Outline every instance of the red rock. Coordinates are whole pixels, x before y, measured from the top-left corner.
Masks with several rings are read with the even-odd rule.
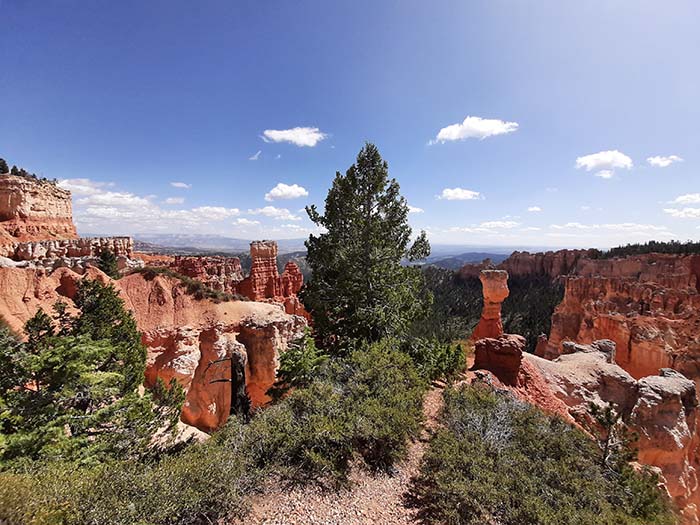
[[[500,336],[503,332],[501,317],[501,304],[508,297],[509,293],[507,283],[508,277],[508,273],[502,270],[483,270],[479,273],[482,286],[483,300],[484,304],[480,320],[473,333],[471,338],[475,341],[482,338],[492,338]]]
[[[475,359],[472,370],[487,370],[491,372],[505,385],[516,385],[522,359],[523,352],[526,344],[525,338],[519,335],[505,334],[507,335],[501,335],[496,338],[484,338],[478,339],[475,343]]]
[[[181,274],[198,280],[202,282],[212,289],[228,293],[236,293],[239,284],[243,279],[243,272],[239,257],[233,257],[209,256],[204,257],[194,256],[177,256],[169,263],[169,267]]]
[[[11,239],[15,242],[56,239],[77,239],[77,233],[72,220],[72,207],[70,193],[51,182],[37,180],[27,177],[4,174],[0,176],[0,229],[7,235],[3,235],[3,244],[9,244]]]

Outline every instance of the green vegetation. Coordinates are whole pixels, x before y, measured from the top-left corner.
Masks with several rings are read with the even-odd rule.
[[[419,509],[419,518],[425,523],[469,524],[498,523],[503,525],[538,524],[669,524],[676,522],[667,502],[656,487],[657,477],[646,471],[637,474],[625,461],[615,468],[599,463],[596,444],[582,432],[558,418],[550,416],[505,394],[494,393],[490,388],[465,386],[459,389],[446,389],[443,426],[432,439],[422,462],[421,470],[411,489],[411,503]]]
[[[8,173],[9,172],[9,168],[7,163],[4,158],[0,158],[0,174]]]
[[[327,230],[318,236],[311,235],[306,243],[307,261],[314,277],[303,289],[301,294],[305,307],[313,314],[315,334],[320,346],[341,354],[347,351],[354,341],[374,341],[407,333],[413,321],[425,313],[426,301],[420,295],[422,274],[418,268],[401,266],[402,259],[415,260],[424,259],[429,255],[430,247],[423,231],[411,245],[412,230],[408,224],[408,204],[399,192],[399,186],[395,179],[389,179],[387,165],[374,145],[367,143],[359,153],[356,161],[344,175],[337,173],[326,199],[324,214],[320,214],[314,205],[306,208],[311,222]]]
[[[186,276],[166,267],[158,267],[146,266],[146,267],[134,269],[131,273],[139,273],[143,275],[146,280],[151,280],[160,275],[173,278],[179,280],[186,288],[186,292],[194,297],[198,300],[208,299],[216,303],[232,301],[247,301],[247,298],[238,294],[231,294],[210,288],[200,281]]]
[[[452,341],[467,337],[477,324],[483,307],[482,287],[478,278],[462,278],[454,271],[433,267],[424,268],[425,286],[424,294],[431,293],[434,299],[431,308],[431,314],[416,324],[413,331],[434,337],[442,341]],[[558,281],[552,281],[546,276],[511,277],[508,282],[510,293],[502,306],[502,318],[505,332],[523,335],[527,342],[527,349],[531,352],[535,350],[538,334],[549,334],[551,326],[551,317],[555,307],[563,300],[564,286]]]
[[[422,398],[427,384],[417,373],[410,359],[397,348],[397,342],[387,341],[361,347],[346,358],[330,360],[323,365],[318,375],[308,386],[294,390],[280,402],[260,413],[247,425],[235,419],[206,443],[192,446],[180,452],[151,461],[112,461],[97,465],[82,466],[64,461],[44,463],[0,473],[0,521],[7,519],[10,523],[63,524],[190,524],[211,523],[244,515],[247,508],[244,497],[258,487],[265,476],[276,475],[295,483],[346,484],[351,461],[356,457],[369,469],[388,470],[404,455],[408,438],[417,434],[420,425]]]
[[[102,271],[107,275],[113,279],[118,279],[120,276],[117,257],[110,249],[104,249],[99,252],[98,259],[98,268]]]
[[[700,242],[690,241],[683,242],[675,240],[669,241],[651,241],[644,243],[629,244],[612,248],[598,254],[598,258],[609,258],[652,253],[683,254],[700,254]]]
[[[141,457],[149,453],[149,444],[157,432],[171,427],[177,422],[183,398],[182,389],[174,382],[169,388],[159,385],[157,395],[148,392],[141,396],[137,390],[143,384],[146,354],[134,321],[114,287],[95,281],[81,280],[74,300],[80,314],[73,318],[66,315],[65,305],[59,303],[56,309],[56,322],[41,309],[25,325],[27,341],[21,344],[6,328],[0,328],[0,429],[2,436],[0,451],[0,467],[8,467],[31,460],[69,460],[84,464],[95,464],[111,458],[127,459]]]
[[[0,158],[0,174],[4,174],[9,173],[12,175],[18,176],[26,178],[42,183],[46,183],[56,185],[58,181],[55,179],[50,180],[44,177],[40,177],[34,173],[29,172],[23,168],[19,168],[13,165],[10,169],[5,159]]]

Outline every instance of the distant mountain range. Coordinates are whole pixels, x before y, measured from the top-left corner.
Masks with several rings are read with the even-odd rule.
[[[206,254],[233,255],[245,257],[248,253],[251,240],[235,238],[211,234],[175,234],[145,233],[133,235],[137,251],[187,255]],[[546,251],[547,248],[516,246],[508,247],[432,244],[430,257],[419,263],[425,265],[431,265],[453,270],[461,268],[464,264],[479,263],[488,258],[497,264],[503,261],[515,250]],[[277,241],[280,256],[287,255],[287,257],[280,257],[281,265],[290,258],[296,260],[306,272],[304,238],[297,239],[281,239]],[[97,234],[85,234],[85,236],[104,236]]]

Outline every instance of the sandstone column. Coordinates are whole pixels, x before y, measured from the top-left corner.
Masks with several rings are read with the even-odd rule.
[[[484,304],[480,320],[472,335],[472,340],[476,340],[484,338],[495,338],[503,334],[503,330],[501,318],[501,304],[509,296],[509,291],[507,283],[508,279],[508,273],[504,270],[482,270],[480,273],[480,279],[482,283]]]

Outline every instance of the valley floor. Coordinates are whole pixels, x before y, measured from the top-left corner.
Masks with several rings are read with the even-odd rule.
[[[414,523],[415,510],[405,507],[404,498],[412,477],[417,474],[421,460],[432,431],[437,426],[437,420],[442,404],[442,387],[433,387],[426,395],[424,402],[424,426],[421,437],[410,444],[407,459],[397,466],[396,472],[391,476],[384,474],[374,475],[362,469],[354,469],[350,476],[351,489],[338,491],[323,491],[314,487],[301,487],[288,489],[278,484],[267,489],[253,501],[252,512],[245,519],[245,524],[280,525],[322,524],[327,525],[401,525]]]

